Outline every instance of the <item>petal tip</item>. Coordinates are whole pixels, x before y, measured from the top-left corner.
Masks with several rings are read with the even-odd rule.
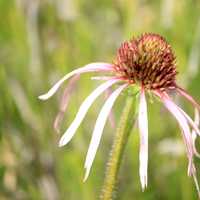
[[[59,142],[59,145],[57,146],[62,147],[67,143],[61,139]]]
[[[147,187],[147,182],[143,182],[141,183],[142,191],[143,193]]]
[[[49,98],[45,95],[40,95],[39,97],[38,95],[38,99],[43,100],[47,100]]]
[[[86,169],[85,175],[83,181],[84,182],[86,182],[87,178],[88,180],[89,172],[90,171],[87,167]]]

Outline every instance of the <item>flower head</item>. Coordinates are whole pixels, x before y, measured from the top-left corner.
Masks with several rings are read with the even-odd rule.
[[[173,88],[175,83],[176,69],[175,57],[173,53],[170,45],[166,42],[164,38],[156,34],[144,34],[140,37],[127,42],[124,42],[119,49],[114,67],[116,72],[126,80],[132,83],[138,83],[139,85],[143,85],[145,89],[158,89]]]
[[[54,94],[62,84],[66,80],[76,75],[87,72],[105,72],[109,73],[109,76],[101,76],[94,78],[106,81],[96,88],[84,101],[80,107],[75,118],[60,140],[59,146],[62,146],[66,144],[71,140],[84,118],[93,102],[104,92],[113,86],[117,84],[118,88],[110,94],[102,108],[97,119],[93,132],[85,163],[86,172],[84,180],[86,180],[88,176],[100,142],[102,134],[106,121],[117,98],[121,92],[131,85],[137,85],[140,89],[138,120],[140,136],[140,169],[139,171],[141,184],[143,190],[147,185],[148,155],[148,128],[147,105],[145,94],[147,91],[158,97],[170,113],[172,114],[179,124],[185,145],[188,159],[188,175],[193,176],[198,190],[199,190],[196,177],[196,172],[193,160],[194,155],[199,156],[199,155],[195,147],[195,140],[200,131],[198,127],[199,123],[199,114],[200,106],[188,93],[176,84],[176,77],[177,73],[176,66],[176,59],[171,47],[163,37],[157,34],[147,33],[139,37],[123,43],[118,50],[114,63],[92,63],[77,69],[67,74],[52,87],[46,94],[39,96],[40,100],[46,100]],[[195,110],[195,121],[179,106],[174,102],[170,96],[170,91],[173,91],[187,99],[191,103]]]

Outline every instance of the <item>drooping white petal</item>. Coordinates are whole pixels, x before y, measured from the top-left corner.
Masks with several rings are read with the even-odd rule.
[[[200,118],[198,109],[195,108],[195,111],[194,122],[197,127],[199,126]],[[192,134],[198,135],[195,133],[198,132],[194,129],[193,128]]]
[[[195,116],[194,121],[198,128],[200,120],[200,115],[198,109],[195,108]]]
[[[104,127],[109,114],[115,101],[124,88],[128,85],[126,84],[125,84],[121,86],[112,93],[106,101],[101,110],[97,119],[92,136],[92,137],[89,148],[87,154],[85,164],[86,171],[84,179],[85,182],[87,178],[88,178],[90,170],[96,154],[101,138],[103,130]]]
[[[147,110],[147,106],[144,89],[141,89],[139,105],[138,119],[140,136],[140,156],[139,154],[140,166],[139,171],[141,184],[142,186],[142,190],[144,190],[147,186],[147,180],[148,162],[148,123]]]
[[[194,133],[194,130],[196,135],[197,133],[200,137],[200,131],[196,122],[194,122],[188,114],[178,106],[176,104],[177,107],[182,113],[188,121],[191,126],[192,126],[193,130]],[[197,110],[198,113],[198,110],[197,109],[194,110],[196,111]]]
[[[59,111],[54,121],[54,125],[53,126],[56,131],[59,132],[60,125],[63,119],[64,115],[65,112],[68,106],[69,101],[71,96],[74,91],[75,93],[75,89],[77,81],[78,80],[80,76],[79,75],[75,75],[69,82],[66,88],[65,89],[61,99],[59,107]]]
[[[188,167],[188,173],[190,176],[193,168],[193,157],[194,151],[192,139],[190,129],[186,119],[182,112],[179,110],[175,104],[175,103],[165,96],[162,96],[161,99],[165,106],[171,113],[176,119],[178,121],[179,125],[180,126],[182,130],[182,134],[184,139],[185,144],[187,148],[187,154],[189,162]]]
[[[115,77],[109,76],[94,76],[90,78],[92,79],[90,80],[108,80],[113,78]]]
[[[195,167],[192,157],[191,160],[189,157],[188,168],[187,172],[188,176],[191,176],[197,172],[194,170],[196,170]]]
[[[198,127],[199,123],[199,112],[197,108],[195,108],[195,120],[193,121],[187,113],[178,106],[176,105],[179,110],[180,110],[187,120],[189,124],[190,124],[193,129],[192,130],[192,138],[193,144],[194,154],[198,157],[200,158],[200,155],[197,150],[195,145],[195,141],[198,133],[199,137],[200,135],[200,131]]]
[[[59,144],[59,146],[62,146],[68,143],[74,135],[76,131],[81,123],[90,107],[97,97],[102,93],[108,88],[112,86],[115,83],[119,81],[120,80],[113,79],[115,80],[109,80],[101,85],[92,92],[85,100],[81,105],[77,114],[74,120],[61,138]]]
[[[195,144],[196,139],[197,135],[196,131],[193,129],[192,132],[192,138],[193,142],[194,150],[195,155],[200,158],[200,155],[197,150]],[[199,124],[200,118],[198,109],[195,108],[195,115],[194,122],[198,128]]]
[[[55,93],[65,80],[66,80],[77,74],[86,73],[84,72],[101,71],[112,71],[112,65],[107,63],[91,63],[83,67],[77,69],[67,74],[54,85],[47,93],[38,97],[39,99],[43,100],[47,100],[49,98]]]
[[[200,131],[198,127],[199,125],[199,111],[197,107],[195,107],[195,120],[193,121],[189,115],[179,107],[177,106],[178,108],[183,114],[188,121],[189,123],[192,127],[193,128],[192,133],[192,138],[193,144],[194,154],[198,157],[200,158],[200,155],[197,150],[195,144],[196,138],[198,133],[199,137],[200,135]],[[191,98],[188,94],[181,90],[181,92],[185,94],[187,97],[187,99],[190,99]]]
[[[193,106],[195,106],[200,112],[200,106],[194,98],[190,95],[183,89],[179,87],[176,88],[180,95],[181,95],[187,99],[187,100],[193,104]]]

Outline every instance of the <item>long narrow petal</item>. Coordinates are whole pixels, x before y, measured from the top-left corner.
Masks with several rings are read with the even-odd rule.
[[[198,109],[195,109],[195,117],[194,121],[197,126],[199,126],[200,118],[199,112]]]
[[[116,77],[111,76],[94,76],[90,78],[92,79],[90,80],[108,80]]]
[[[182,113],[177,107],[170,99],[165,96],[162,96],[161,99],[164,104],[171,114],[175,117],[178,122],[180,127],[181,127],[184,140],[185,143],[187,148],[187,154],[189,162],[188,167],[188,173],[190,176],[193,170],[193,158],[194,150],[193,146],[192,139],[189,126],[185,117]]]
[[[195,108],[195,111],[194,122],[197,127],[199,126],[200,118],[198,109]],[[196,134],[196,130],[195,129],[191,132],[194,133]]]
[[[53,124],[54,129],[58,132],[60,131],[59,128],[64,116],[64,112],[65,112],[68,106],[69,101],[72,94],[75,90],[76,85],[77,81],[78,80],[80,76],[79,75],[75,75],[69,82],[69,83],[65,89],[60,102],[59,111],[54,121],[54,126]]]
[[[193,132],[195,131],[195,135],[197,133],[200,137],[200,131],[197,124],[195,123],[187,113],[178,106],[176,105],[179,110],[180,110],[187,120],[192,127],[194,131]]]
[[[144,89],[142,89],[141,92],[140,97],[139,108],[138,119],[140,135],[140,166],[139,171],[140,175],[140,179],[143,191],[147,186],[147,180],[148,162],[148,123],[147,110],[147,106]]]
[[[39,99],[43,100],[47,100],[49,98],[55,93],[65,80],[66,80],[77,74],[86,73],[84,72],[101,71],[112,71],[112,65],[107,63],[91,63],[83,67],[77,69],[67,74],[54,85],[47,93],[38,97]]]
[[[177,87],[177,91],[180,92],[178,93],[187,99],[189,101],[199,110],[200,110],[200,106],[195,99],[191,96],[183,89],[179,87]]]
[[[178,106],[175,104],[179,110],[180,110],[187,120],[190,125],[191,125],[192,129],[192,136],[193,146],[194,154],[198,157],[200,157],[200,155],[197,150],[195,145],[195,141],[198,133],[199,137],[200,135],[200,131],[198,127],[199,125],[199,119],[200,121],[199,117],[200,119],[199,115],[199,111],[195,106],[195,117],[194,122],[191,118],[187,113]],[[166,92],[165,94],[167,96],[169,97],[167,98],[170,98]]]
[[[196,139],[197,135],[196,131],[193,129],[192,132],[192,137],[193,141],[194,151],[195,155],[200,158],[200,155],[197,150],[195,144]],[[198,109],[195,108],[195,117],[194,122],[198,128],[199,124],[200,118]]]
[[[90,144],[87,154],[85,164],[86,171],[84,179],[85,182],[87,178],[88,178],[90,170],[96,154],[101,138],[104,127],[109,114],[115,101],[124,88],[127,87],[127,84],[124,84],[114,91],[109,97],[103,106],[100,112],[95,125]]]
[[[200,131],[198,127],[199,123],[199,112],[197,108],[195,108],[195,121],[192,120],[189,115],[178,106],[176,105],[179,110],[180,110],[187,120],[189,124],[190,124],[193,129],[192,130],[192,137],[194,152],[195,155],[200,158],[200,155],[197,150],[195,145],[195,141],[198,133],[199,137],[200,135]]]
[[[90,107],[97,97],[102,93],[108,88],[112,86],[115,83],[119,81],[120,80],[113,79],[115,80],[110,80],[101,85],[92,92],[85,100],[80,107],[78,112],[74,120],[70,126],[66,131],[62,137],[61,138],[59,144],[59,146],[62,146],[68,143],[74,135],[76,131],[81,123]]]

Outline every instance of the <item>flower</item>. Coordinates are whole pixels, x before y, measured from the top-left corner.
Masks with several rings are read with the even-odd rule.
[[[105,91],[114,85],[118,85],[117,89],[109,95],[98,116],[93,132],[86,158],[85,165],[86,172],[84,180],[86,180],[88,176],[101,139],[102,133],[107,119],[115,101],[122,91],[132,85],[137,85],[140,89],[138,121],[140,136],[140,151],[139,155],[140,165],[139,171],[141,184],[144,190],[147,185],[148,153],[148,128],[147,103],[145,93],[149,92],[160,99],[160,100],[177,121],[180,127],[186,149],[189,164],[188,165],[188,175],[193,176],[198,190],[198,184],[196,178],[196,172],[193,160],[194,155],[199,156],[199,155],[195,147],[195,140],[200,131],[198,127],[199,123],[199,115],[200,105],[183,89],[176,84],[176,77],[177,73],[176,66],[176,59],[171,47],[163,37],[157,34],[147,33],[139,37],[123,43],[118,50],[116,58],[113,63],[92,63],[77,69],[67,74],[52,87],[46,94],[39,96],[39,99],[44,100],[48,99],[56,92],[63,82],[73,76],[88,72],[106,72],[110,75],[97,77],[93,78],[106,81],[95,89],[85,100],[80,107],[78,112],[74,120],[61,138],[58,146],[62,146],[68,143],[72,138],[88,111],[93,102]],[[195,121],[179,106],[174,102],[170,96],[171,91],[175,92],[185,98],[191,103],[195,110]]]

